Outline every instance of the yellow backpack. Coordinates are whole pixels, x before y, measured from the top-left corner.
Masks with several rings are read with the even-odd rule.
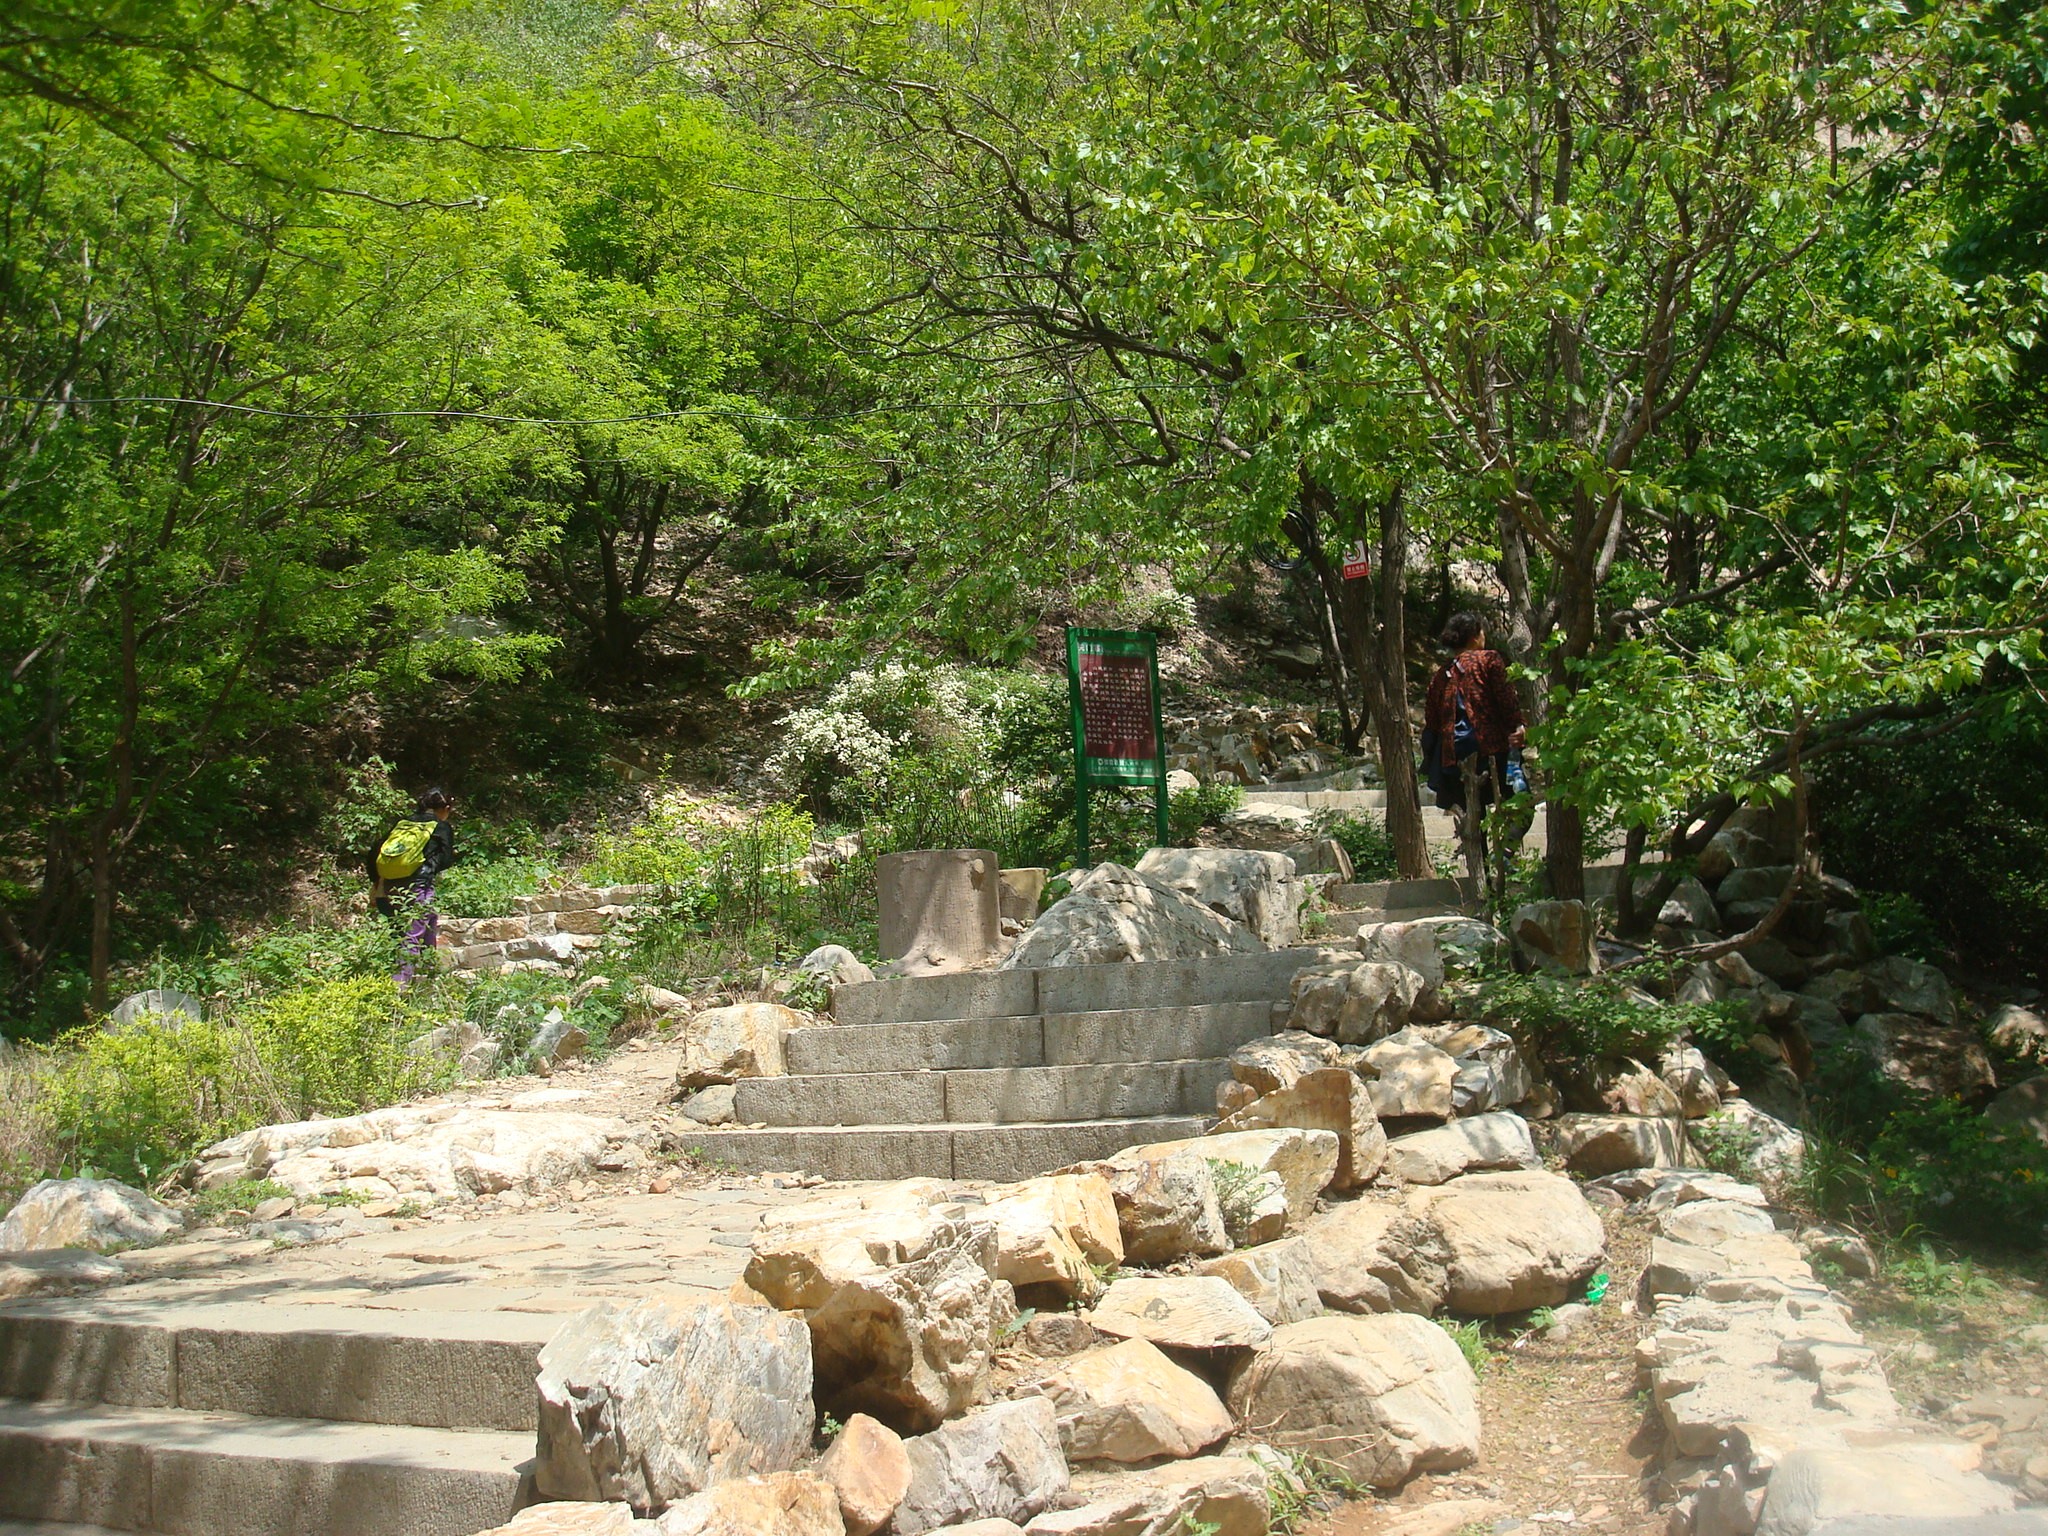
[[[410,821],[398,823],[384,840],[377,853],[376,864],[378,875],[383,881],[395,881],[409,878],[418,872],[424,863],[426,849],[436,826],[434,820]]]

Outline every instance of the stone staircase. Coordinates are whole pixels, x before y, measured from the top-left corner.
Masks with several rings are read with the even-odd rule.
[[[126,1301],[116,1293],[14,1304],[0,1311],[0,1536],[79,1536],[113,1530],[160,1536],[464,1536],[507,1520],[523,1498],[534,1446],[535,1356],[560,1318],[516,1313],[458,1315],[230,1302],[201,1306]]]

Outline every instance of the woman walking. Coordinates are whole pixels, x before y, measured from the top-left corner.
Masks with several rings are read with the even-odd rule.
[[[1427,777],[1441,808],[1451,812],[1458,825],[1470,876],[1477,880],[1485,867],[1484,808],[1527,787],[1518,758],[1527,733],[1523,710],[1501,654],[1490,647],[1481,615],[1468,611],[1454,614],[1439,639],[1450,656],[1433,677],[1426,694],[1423,739]]]
[[[414,815],[397,823],[368,860],[375,908],[395,923],[406,923],[398,981],[401,988],[411,982],[421,957],[437,945],[439,928],[434,885],[440,873],[457,860],[451,827],[452,798],[437,786],[419,797]]]

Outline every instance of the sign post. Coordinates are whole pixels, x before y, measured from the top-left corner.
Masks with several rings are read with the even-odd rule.
[[[1166,845],[1169,835],[1166,753],[1161,719],[1155,634],[1148,632],[1071,628],[1067,629],[1068,672],[1075,759],[1077,838],[1080,868],[1090,864],[1088,800],[1090,788],[1123,785],[1154,785],[1157,843]]]
[[[1371,557],[1363,537],[1357,539],[1345,550],[1341,566],[1341,576],[1346,581],[1370,578],[1371,572]]]

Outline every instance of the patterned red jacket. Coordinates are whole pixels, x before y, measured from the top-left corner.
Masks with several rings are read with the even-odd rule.
[[[1495,650],[1467,650],[1439,669],[1430,683],[1426,697],[1424,727],[1437,733],[1443,767],[1456,767],[1452,697],[1461,697],[1478,738],[1479,751],[1489,755],[1508,752],[1512,734],[1526,724],[1518,695],[1507,674],[1505,659]]]

